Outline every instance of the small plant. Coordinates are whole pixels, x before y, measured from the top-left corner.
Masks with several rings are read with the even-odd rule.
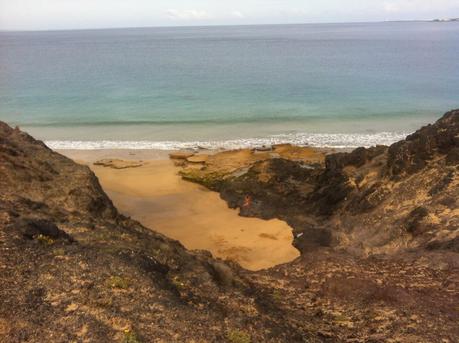
[[[185,288],[185,283],[182,282],[178,277],[179,276],[174,276],[171,281],[172,283],[177,289],[181,289]]]
[[[41,243],[47,245],[51,245],[55,243],[55,240],[52,238],[48,236],[41,234],[40,234],[36,236],[36,240]]]
[[[111,288],[124,289],[130,288],[129,287],[129,282],[125,279],[119,276],[112,276],[106,281],[106,285]]]
[[[124,336],[123,343],[141,343],[141,341],[136,334],[136,333],[129,329],[125,329],[127,330],[124,330]]]
[[[251,339],[250,335],[246,332],[241,330],[233,329],[235,330],[229,330],[226,335],[226,339],[227,338],[229,342],[234,343],[251,343]]]
[[[282,296],[281,292],[277,289],[275,289],[272,294],[272,297],[275,302],[281,302],[282,300]]]
[[[62,248],[58,248],[53,250],[53,255],[56,256],[61,256],[65,255],[65,250]]]

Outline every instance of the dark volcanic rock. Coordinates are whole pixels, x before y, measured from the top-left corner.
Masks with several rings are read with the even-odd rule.
[[[302,185],[315,177],[314,170],[304,168],[296,162],[283,159],[276,158],[266,161],[257,162],[250,168],[248,172],[239,177],[234,178],[225,182],[219,183],[217,188],[220,192],[223,199],[227,201],[231,207],[236,208],[237,207],[241,208],[241,215],[250,216],[257,216],[266,219],[270,219],[278,216],[279,211],[288,210],[292,203],[301,204],[305,199],[304,195],[298,192],[297,186]]]
[[[291,225],[298,236],[294,244],[301,249],[308,249],[320,242],[328,241],[328,245],[341,246],[353,251],[378,252],[401,248],[425,246],[429,241],[434,240],[446,241],[455,239],[456,234],[445,235],[441,233],[445,222],[457,227],[458,220],[456,212],[444,212],[442,198],[458,199],[458,176],[457,151],[459,144],[459,109],[447,113],[434,124],[422,128],[403,140],[388,147],[359,148],[349,153],[336,153],[325,156],[324,166],[309,165],[305,162],[276,158],[255,163],[242,175],[225,175],[213,178],[212,186],[231,207],[239,207],[241,215],[283,219]],[[416,215],[416,208],[425,208],[429,215],[421,230],[417,226],[420,219]],[[206,167],[200,173],[195,173],[190,179],[199,182],[206,177]],[[316,237],[330,237],[327,241]]]
[[[422,170],[432,160],[434,156],[443,155],[448,155],[447,160],[448,164],[453,164],[458,161],[456,156],[459,145],[459,139],[458,135],[459,127],[459,110],[455,110],[445,114],[442,118],[433,125],[429,125],[422,128],[406,138],[406,140],[393,144],[389,149],[388,153],[387,172],[389,176],[394,177],[412,174]]]
[[[376,157],[386,152],[388,147],[384,146],[375,146],[377,147],[365,148],[361,147],[356,149],[349,153],[338,153],[332,154],[327,156],[325,160],[326,169],[330,171],[334,171],[341,170],[345,167],[348,166],[360,167],[372,160]]]
[[[12,225],[21,231],[24,236],[30,239],[36,238],[37,236],[41,235],[55,239],[64,239],[70,241],[70,242],[74,240],[65,232],[61,230],[52,222],[47,220],[39,219],[32,219],[24,218],[26,219],[21,219],[14,223]]]
[[[10,200],[41,204],[51,211],[56,218],[62,217],[64,212],[69,215],[94,217],[103,220],[116,220],[117,213],[110,199],[106,196],[94,174],[85,166],[75,164],[72,160],[54,152],[45,146],[42,142],[36,141],[28,135],[16,129],[12,129],[4,123],[0,122],[0,158],[1,164],[0,177],[0,188],[4,191],[1,193],[10,195]]]
[[[418,207],[413,210],[410,213],[407,218],[405,222],[405,226],[408,231],[409,232],[415,234],[419,232],[419,229],[420,223],[424,218],[428,216],[428,211],[426,208],[422,207]]]

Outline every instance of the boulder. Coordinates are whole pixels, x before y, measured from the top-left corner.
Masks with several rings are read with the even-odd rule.
[[[208,159],[209,156],[204,154],[197,154],[199,155],[194,155],[187,158],[186,157],[187,162],[194,163],[205,163]]]
[[[145,165],[145,162],[141,161],[132,161],[116,159],[103,159],[97,161],[93,163],[94,165],[106,167],[115,169],[119,169],[136,168]]]
[[[179,160],[185,160],[194,155],[194,152],[186,151],[176,151],[178,152],[173,152],[169,154],[170,159]]]

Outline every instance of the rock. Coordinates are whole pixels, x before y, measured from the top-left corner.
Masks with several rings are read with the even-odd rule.
[[[455,147],[449,151],[446,157],[446,161],[447,165],[450,165],[455,166],[459,165],[459,147]]]
[[[353,197],[346,208],[346,209],[355,214],[360,213],[367,212],[375,208],[383,202],[387,198],[390,193],[389,189],[385,187],[383,182],[376,182],[358,194]]]
[[[26,218],[27,219],[20,219],[12,226],[22,232],[23,236],[29,239],[32,239],[40,235],[46,236],[55,239],[64,239],[71,242],[74,240],[67,233],[60,229],[52,222],[47,220]]]
[[[230,287],[230,286],[234,285],[236,279],[234,274],[231,268],[227,265],[222,262],[216,261],[212,261],[211,260],[210,265],[214,273],[215,278],[219,284],[226,287]]]
[[[387,150],[387,146],[377,146],[370,148],[358,148],[349,153],[337,153],[331,154],[326,156],[325,162],[327,170],[333,171],[340,170],[347,166],[361,167],[366,163],[378,156],[385,153]]]
[[[195,154],[194,152],[186,151],[177,151],[179,152],[174,152],[169,154],[170,159],[183,160],[185,160],[191,157]]]
[[[145,165],[145,162],[141,161],[131,161],[115,159],[103,159],[95,162],[92,164],[99,166],[107,167],[115,169],[119,169],[136,168]]]
[[[450,164],[456,162],[456,149],[459,148],[459,139],[458,135],[459,127],[459,110],[454,110],[447,113],[433,125],[427,125],[406,138],[407,139],[393,144],[388,150],[387,173],[392,178],[400,176],[409,175],[417,172],[424,168],[433,158],[437,154],[443,155],[448,154],[447,162]]]
[[[273,150],[273,147],[272,146],[268,146],[262,145],[264,146],[257,147],[253,150],[256,152],[268,152]]]
[[[187,162],[198,164],[201,163],[205,163],[208,159],[209,156],[204,154],[198,154],[190,157],[186,158]]]
[[[420,229],[420,224],[423,219],[427,216],[428,216],[428,210],[424,207],[418,207],[411,211],[410,213],[406,219],[405,222],[405,226],[407,231],[413,234],[419,233]]]

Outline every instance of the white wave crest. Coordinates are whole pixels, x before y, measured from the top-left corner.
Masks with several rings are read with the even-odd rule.
[[[383,132],[369,134],[309,133],[281,134],[263,138],[254,138],[227,140],[201,141],[190,141],[186,142],[178,141],[117,141],[111,140],[89,141],[70,141],[53,140],[45,141],[46,145],[53,149],[60,150],[70,149],[83,150],[114,149],[143,149],[166,150],[197,149],[197,148],[214,149],[228,149],[251,148],[277,144],[290,143],[294,145],[330,148],[345,148],[368,147],[376,145],[389,145],[406,137],[407,133]]]

